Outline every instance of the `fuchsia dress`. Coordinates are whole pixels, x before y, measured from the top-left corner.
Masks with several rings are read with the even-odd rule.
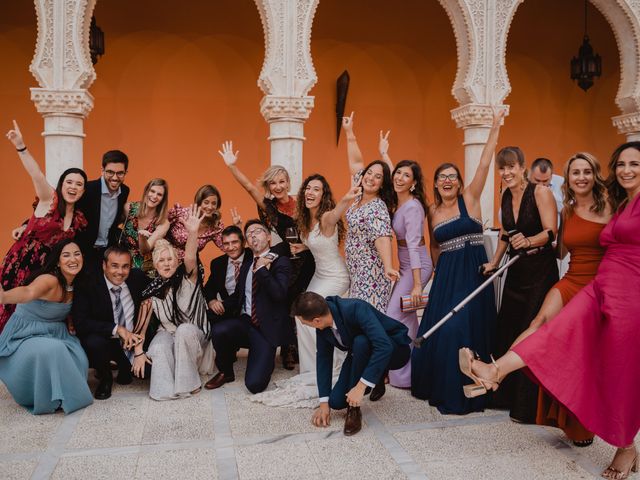
[[[587,429],[614,446],[623,447],[631,444],[640,428],[640,350],[637,343],[640,338],[640,304],[636,299],[640,286],[640,194],[616,214],[600,234],[600,243],[606,250],[594,279],[582,290],[549,322],[512,349],[523,359],[532,374],[548,392],[571,411]]]

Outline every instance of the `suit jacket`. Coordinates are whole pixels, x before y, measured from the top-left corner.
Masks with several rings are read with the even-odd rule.
[[[100,221],[101,205],[101,178],[87,182],[84,194],[77,203],[77,207],[83,212],[88,223],[86,229],[78,234],[76,238],[83,250],[93,247],[97,239]],[[123,184],[121,186],[121,192],[118,198],[116,216],[113,223],[110,227],[108,238],[108,245],[115,245],[118,241],[119,231],[118,226],[123,220],[123,209],[129,194],[129,187]]]
[[[338,344],[331,327],[316,331],[317,353],[317,380],[319,392],[319,397],[328,397],[331,391],[334,347],[344,350],[351,350],[354,338],[359,335],[365,335],[371,343],[372,349],[369,361],[361,377],[373,383],[378,383],[389,363],[396,346],[407,345],[411,343],[406,326],[379,311],[368,303],[359,299],[346,299],[336,296],[330,296],[326,299],[336,327],[340,335],[343,347]]]
[[[228,255],[224,254],[212,260],[210,264],[210,275],[204,287],[204,292],[207,302],[218,298],[218,293],[222,300],[228,298],[229,294],[225,286],[226,276],[229,260]],[[245,263],[252,261],[253,257],[252,251],[249,249],[245,249],[244,254],[243,261],[241,265],[241,270],[245,265]]]
[[[113,309],[110,294],[104,276],[104,274],[83,285],[76,287],[72,309],[72,317],[79,337],[85,337],[91,334],[96,334],[110,339],[115,325]],[[138,311],[141,301],[142,292],[150,281],[140,269],[132,269],[129,276],[125,282],[129,288],[134,304],[134,313],[133,321],[136,325]]]
[[[256,312],[260,330],[268,342],[275,347],[288,343],[289,339],[290,322],[287,299],[288,287],[291,271],[291,263],[288,257],[280,256],[271,263],[270,268],[261,268],[254,273],[257,283],[256,291],[254,296],[256,307]],[[245,301],[245,286],[248,272],[252,267],[252,262],[247,261],[243,263],[234,293],[223,301],[225,311],[236,316],[240,314]]]

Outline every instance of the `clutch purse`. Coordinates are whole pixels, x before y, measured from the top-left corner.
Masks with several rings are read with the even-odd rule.
[[[421,296],[419,304],[416,306],[413,305],[412,296],[408,295],[401,296],[400,300],[401,304],[401,312],[411,312],[419,310],[425,308],[428,300],[428,294],[424,293]]]

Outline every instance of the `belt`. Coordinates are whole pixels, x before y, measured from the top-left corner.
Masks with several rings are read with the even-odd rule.
[[[397,242],[398,246],[405,247],[407,247],[407,243],[405,239],[398,239]],[[424,246],[425,244],[425,238],[423,237],[422,236],[418,245],[419,246]]]
[[[476,233],[474,234],[469,234],[454,238],[450,240],[440,243],[439,247],[441,252],[445,252],[459,249],[464,248],[467,244],[472,245],[484,245],[484,239],[482,233]]]

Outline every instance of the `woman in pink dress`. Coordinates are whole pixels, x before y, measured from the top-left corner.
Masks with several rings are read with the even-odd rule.
[[[516,345],[492,365],[476,360],[469,349],[460,349],[460,369],[476,382],[464,390],[466,395],[474,396],[498,389],[500,381],[508,374],[523,367],[556,399],[570,410],[587,429],[618,448],[611,464],[601,475],[606,478],[623,479],[638,467],[638,452],[633,442],[640,428],[640,350],[636,344],[640,334],[640,304],[631,299],[631,294],[640,290],[640,194],[640,142],[628,142],[617,148],[612,155],[607,182],[610,202],[617,212],[602,232],[600,240],[605,252],[595,278],[582,290],[550,321]]]

